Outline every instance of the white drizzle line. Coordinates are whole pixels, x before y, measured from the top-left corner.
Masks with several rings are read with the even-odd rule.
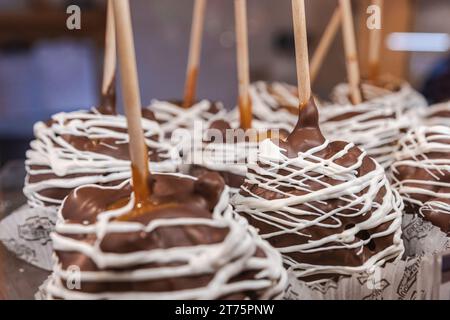
[[[45,202],[57,206],[61,204],[61,200],[46,197],[39,193],[47,189],[58,188],[72,189],[87,184],[103,184],[130,178],[130,162],[103,154],[77,149],[63,139],[62,135],[68,135],[84,137],[91,139],[113,138],[117,145],[128,143],[128,133],[119,131],[127,128],[126,119],[121,115],[104,115],[93,109],[90,111],[77,111],[69,113],[59,113],[52,116],[53,124],[49,127],[43,122],[36,123],[34,127],[35,140],[30,143],[31,149],[26,152],[26,166],[28,175],[25,182],[24,193],[27,197],[31,206],[43,206]],[[150,153],[155,152],[164,160],[160,162],[153,162],[150,165],[153,172],[176,172],[179,157],[176,150],[162,141],[162,132],[157,123],[143,118],[143,127],[145,131],[146,141]],[[54,174],[59,178],[45,180],[37,183],[29,183],[29,175]],[[80,174],[84,176],[76,178],[66,178],[67,175]],[[44,168],[32,169],[31,166],[41,166]],[[108,145],[109,148],[116,149],[115,145]],[[157,141],[152,140],[156,137]]]
[[[244,213],[254,218],[279,229],[279,231],[269,234],[263,234],[262,237],[269,240],[273,237],[292,233],[310,238],[308,227],[319,226],[323,228],[334,229],[342,226],[341,218],[344,210],[352,209],[354,217],[368,214],[372,210],[368,219],[341,233],[336,233],[320,239],[310,240],[306,243],[277,249],[283,254],[298,252],[306,253],[325,252],[335,249],[360,249],[372,239],[392,235],[394,240],[390,246],[374,255],[360,266],[352,267],[343,265],[329,266],[312,265],[295,261],[287,256],[283,256],[285,264],[300,278],[326,273],[349,275],[358,272],[366,271],[375,266],[380,266],[390,259],[400,259],[404,249],[401,237],[401,218],[403,206],[402,200],[396,191],[392,190],[382,167],[377,164],[375,170],[363,176],[358,176],[357,172],[366,154],[362,153],[357,162],[348,168],[335,164],[336,160],[344,156],[354,145],[350,144],[330,159],[321,159],[313,154],[328,147],[329,141],[292,159],[285,156],[280,148],[268,139],[261,143],[258,155],[258,163],[250,164],[246,179],[246,185],[256,185],[260,188],[281,194],[284,198],[273,200],[264,199],[251,192],[249,187],[240,188],[250,196],[236,195],[234,199],[236,213]],[[387,222],[391,223],[385,232],[371,234],[370,239],[353,242],[358,232],[375,228]],[[314,202],[326,202],[333,199],[344,200],[348,205],[325,212],[314,206]],[[313,192],[303,183],[307,181],[323,184],[323,189]],[[281,191],[283,187],[306,191],[306,194],[297,196]],[[376,204],[374,200],[384,187],[386,192],[381,204]],[[329,185],[322,180],[326,176],[342,182],[337,185]],[[304,211],[295,207],[304,204],[311,209]],[[304,219],[304,215],[315,216],[315,220]],[[272,211],[288,219],[272,216]],[[289,175],[279,174],[280,170],[287,170]],[[332,219],[332,224],[323,223],[325,219]],[[364,190],[363,196],[355,195]],[[330,243],[338,243],[331,248]]]
[[[214,121],[218,119],[223,119],[226,115],[226,111],[221,103],[216,103],[216,107],[219,109],[219,113],[211,113],[210,110],[212,103],[206,100],[201,101],[189,108],[184,108],[166,101],[153,100],[148,108],[154,112],[156,118],[161,124],[161,128],[166,137],[171,135],[175,130],[180,128],[193,129],[194,123],[199,121],[203,122],[206,128]]]
[[[114,218],[126,214],[134,206],[134,193],[130,201],[124,208],[104,212],[99,215],[95,224],[89,225],[70,224],[64,221],[62,215],[63,205],[58,214],[59,218],[56,227],[56,232],[52,234],[54,250],[80,253],[92,259],[101,270],[97,272],[81,272],[81,287],[85,281],[94,282],[135,282],[171,278],[210,274],[213,278],[208,286],[169,292],[103,292],[92,294],[65,289],[64,285],[71,273],[63,269],[56,255],[52,279],[47,288],[50,300],[57,296],[64,299],[185,299],[217,299],[225,295],[248,291],[263,291],[261,299],[281,298],[287,282],[287,277],[280,254],[258,236],[256,230],[248,225],[247,221],[236,215],[229,204],[228,190],[224,190],[218,203],[213,211],[211,219],[199,218],[180,218],[152,220],[148,225],[132,222],[110,221]],[[229,229],[228,234],[222,243],[139,251],[128,253],[106,253],[101,250],[100,243],[106,234],[116,233],[139,232],[152,233],[157,228],[189,225],[206,226],[213,229]],[[69,238],[63,234],[95,234],[97,239],[93,245]],[[254,278],[230,283],[230,279],[246,271],[258,271]],[[165,266],[150,268],[136,267],[148,263],[157,263]],[[120,190],[125,184],[114,187],[93,186],[107,190]],[[133,270],[118,272],[110,271],[119,267],[128,267]],[[258,248],[266,255],[262,258],[253,256]],[[178,174],[171,174],[188,179],[193,178]],[[180,263],[180,265],[170,266],[172,262]],[[79,192],[80,187],[73,192]]]
[[[431,107],[427,108],[426,113],[424,116],[424,124],[428,126],[435,126],[439,125],[446,126],[450,126],[450,117],[437,116],[436,114],[440,112],[446,112],[450,114],[450,101],[448,102],[442,103],[430,106]]]
[[[362,84],[362,90],[366,99],[375,103],[384,104],[389,104],[399,109],[400,113],[406,113],[411,112],[417,116],[417,113],[421,114],[425,111],[428,104],[424,97],[418,92],[411,87],[408,83],[404,82],[398,91],[394,92],[384,88],[382,88],[365,83]],[[351,104],[349,97],[349,86],[345,82],[335,87],[331,95],[332,100],[334,103],[344,105]]]
[[[424,202],[418,199],[418,196],[427,196],[428,199],[450,199],[450,183],[444,181],[449,181],[450,173],[450,127],[442,126],[434,126],[430,127],[422,126],[411,130],[399,141],[400,149],[395,155],[397,160],[392,166],[393,186],[398,189],[405,202],[411,203],[419,207],[419,213],[423,214],[423,211],[433,209],[446,214],[450,214],[450,205],[438,200],[432,200]],[[422,180],[412,179],[400,181],[397,176],[399,168],[404,166],[424,170],[430,175],[432,180]],[[442,153],[447,156],[437,159],[430,159],[428,154],[435,152]],[[428,190],[425,186],[435,186],[437,191]]]
[[[199,139],[200,140],[195,142],[191,151],[186,159],[183,159],[187,162],[216,172],[225,172],[244,177],[247,172],[247,163],[255,160],[259,143],[245,141],[234,143],[219,143],[215,142],[211,143],[205,143]],[[239,188],[230,188],[231,195],[239,192]],[[194,135],[197,137],[203,137],[207,140],[207,131],[203,134]]]
[[[285,104],[297,108],[299,104],[298,97],[291,92],[293,87],[287,84],[278,82],[269,83],[261,81],[253,83],[250,87],[250,95],[252,103],[252,111],[254,116],[253,125],[256,129],[282,129],[291,132],[298,120],[298,116],[291,113],[284,108],[280,107],[281,101]],[[239,124],[239,112],[238,108],[236,108],[230,112],[230,117],[233,124]],[[270,88],[272,92],[269,92],[269,86]],[[276,96],[272,93],[274,92]]]
[[[204,167],[213,171],[229,172],[236,175],[245,176],[247,171],[247,161],[255,157],[257,151],[258,143],[256,142],[240,142],[238,143],[200,143],[201,148],[196,148],[192,154],[192,158],[191,159],[193,164]]]

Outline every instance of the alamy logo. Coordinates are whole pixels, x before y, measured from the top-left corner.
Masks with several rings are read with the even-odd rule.
[[[376,30],[374,29],[380,30],[382,25],[381,16],[381,7],[377,5],[369,5],[366,12],[369,16],[366,23],[369,30]]]
[[[66,21],[66,25],[69,30],[81,30],[81,9],[79,6],[75,5],[70,5],[69,7],[68,5],[66,12],[69,16]]]
[[[74,265],[72,265],[67,269],[67,273],[66,286],[69,290],[80,290],[81,288],[81,271],[79,267]]]

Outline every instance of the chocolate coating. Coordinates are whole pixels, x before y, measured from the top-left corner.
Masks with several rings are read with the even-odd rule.
[[[401,148],[396,155],[397,160],[393,165],[393,176],[394,186],[398,189],[404,200],[405,204],[405,212],[409,214],[417,214],[441,229],[444,232],[450,235],[450,170],[448,164],[450,160],[450,127],[436,126],[431,127],[419,127],[409,132],[401,141]]]
[[[261,235],[282,252],[287,267],[302,271],[300,278],[307,281],[338,277],[353,272],[366,265],[369,260],[382,252],[388,252],[388,261],[398,259],[403,251],[402,245],[398,243],[400,230],[399,219],[400,211],[388,206],[385,213],[387,217],[374,222],[374,216],[383,205],[388,192],[392,194],[382,169],[359,148],[342,141],[327,142],[319,128],[319,116],[313,99],[300,111],[298,124],[287,140],[279,142],[279,148],[274,144],[265,143],[280,152],[287,159],[268,165],[269,160],[277,156],[272,152],[267,158],[260,156],[257,164],[250,166],[246,181],[235,200],[237,212],[243,215],[254,226],[259,230]],[[375,193],[365,188],[353,193],[348,190],[363,183],[370,184],[369,175],[379,172],[377,179],[383,184]],[[333,174],[327,173],[330,165],[325,162],[333,158],[333,165],[337,165],[335,170],[352,169],[350,176],[342,175],[337,171]],[[346,187],[340,187],[354,179],[356,184]],[[354,239],[342,236],[347,232],[354,235]],[[340,190],[341,196],[336,196],[333,190]],[[356,202],[349,206],[349,198]],[[361,243],[361,246],[350,247],[356,243]],[[303,168],[300,159],[305,159]],[[367,200],[371,205],[366,208]],[[395,247],[394,254],[389,253]]]
[[[147,109],[155,113],[155,120],[160,124],[166,139],[170,139],[175,130],[180,129],[194,130],[194,124],[197,122],[202,122],[207,126],[218,117],[225,116],[226,112],[221,102],[211,102],[204,100],[197,102],[188,109],[183,107],[183,101],[162,101],[154,100]]]
[[[116,99],[115,80],[115,76],[113,76],[113,78],[107,89],[107,92],[102,94],[101,98],[100,105],[97,109],[101,114],[113,115],[117,114],[116,109]]]
[[[164,298],[171,294],[187,292],[192,289],[208,289],[218,272],[225,276],[231,271],[227,284],[241,282],[266,280],[275,282],[256,289],[243,289],[225,290],[220,295],[220,282],[210,288],[211,292],[219,299],[257,299],[262,297],[271,298],[276,296],[267,297],[280,279],[270,279],[267,274],[256,280],[260,267],[236,267],[225,272],[226,264],[232,264],[231,258],[218,256],[215,265],[196,273],[186,274],[179,269],[183,267],[196,269],[195,265],[200,263],[199,267],[203,267],[201,255],[187,260],[182,254],[178,260],[173,258],[174,252],[185,250],[187,255],[203,246],[212,246],[217,245],[216,254],[220,253],[231,231],[227,225],[214,222],[213,211],[216,210],[225,187],[224,181],[218,174],[209,173],[196,180],[179,175],[152,175],[148,183],[151,188],[151,201],[157,206],[153,209],[121,223],[120,215],[108,222],[117,224],[115,231],[107,231],[103,237],[98,237],[94,232],[82,233],[65,232],[72,225],[81,225],[87,228],[99,222],[99,217],[118,203],[127,203],[131,192],[130,184],[126,184],[119,188],[103,188],[95,186],[82,187],[71,193],[64,203],[61,210],[63,221],[54,238],[58,264],[64,271],[76,265],[82,273],[113,273],[117,275],[109,280],[94,279],[81,281],[81,287],[70,292],[65,282],[59,283],[56,275],[56,282],[48,288],[54,298],[68,298],[77,292],[91,298],[123,296],[133,298],[145,297],[147,293],[154,297]],[[102,266],[91,257],[76,249],[75,245],[66,248],[60,237],[76,240],[80,244],[91,245],[99,241],[99,254],[114,254],[117,258],[111,257],[109,262]],[[157,223],[158,227],[133,231],[119,230],[120,224],[127,224],[135,222],[144,227]],[[268,259],[264,247],[256,247],[253,256],[262,259]],[[129,254],[139,255],[146,252],[141,261],[130,258]],[[174,271],[170,275],[163,271],[172,267]],[[167,258],[163,258],[159,253],[166,252]],[[127,281],[121,281],[120,277],[126,277]],[[197,296],[193,290],[191,298]],[[158,276],[144,276],[153,273]],[[133,272],[141,273],[137,277]],[[162,258],[149,259],[153,256]],[[122,262],[131,259],[127,264]],[[210,257],[203,262],[208,263]],[[170,225],[170,221],[177,222]]]
[[[32,142],[31,149],[27,154],[27,170],[28,174],[26,182],[25,192],[29,198],[43,197],[49,200],[39,201],[42,205],[53,206],[64,199],[74,188],[79,186],[74,179],[78,179],[81,183],[83,177],[88,177],[86,184],[97,182],[102,185],[109,186],[114,185],[124,180],[121,176],[116,178],[110,175],[114,173],[114,166],[118,166],[116,172],[124,171],[123,162],[130,160],[125,118],[117,116],[112,109],[103,104],[101,108],[102,113],[95,109],[89,112],[60,113],[45,123],[38,123],[35,127],[36,141]],[[163,147],[159,141],[161,132],[155,131],[152,136],[146,135],[151,144],[149,148],[149,160],[153,163],[162,163],[169,159],[168,148]],[[59,173],[57,168],[62,162],[73,169]],[[146,110],[143,116],[146,120],[154,121],[154,116],[150,110]],[[111,168],[107,169],[96,163],[105,162],[108,157],[111,161]],[[27,186],[36,186],[48,182],[48,186],[29,191]],[[68,164],[69,159],[73,159],[72,163]],[[127,171],[130,166],[126,166]],[[90,163],[87,159],[91,159]]]
[[[229,122],[221,119],[212,122],[209,128],[206,132],[203,142],[205,145],[212,144],[237,143],[245,141],[238,141],[239,136],[233,134],[233,130]],[[193,176],[198,177],[208,172],[216,172],[220,174],[224,180],[226,184],[232,188],[239,188],[243,183],[245,179],[245,176],[241,174],[236,174],[230,171],[224,170],[217,170],[211,169],[201,165],[194,164],[190,168],[189,173]],[[221,134],[222,139],[216,140],[217,138],[211,130],[218,130]],[[228,135],[234,138],[233,140],[227,138]],[[228,166],[233,166],[233,164],[229,162]],[[222,159],[224,162],[224,166],[226,160]]]
[[[349,141],[353,142],[367,151],[369,155],[377,161],[387,170],[394,160],[394,154],[397,149],[398,142],[405,133],[420,122],[420,113],[424,111],[427,104],[424,98],[407,84],[399,85],[394,81],[391,86],[382,82],[383,87],[375,86],[368,83],[363,83],[360,88],[364,98],[364,102],[356,105],[352,104],[351,100],[348,96],[350,90],[347,84],[337,85],[332,94],[332,99],[337,105],[327,105],[322,108],[321,119],[321,126],[324,134],[328,139]]]

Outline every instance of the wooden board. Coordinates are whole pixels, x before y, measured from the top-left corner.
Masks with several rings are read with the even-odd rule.
[[[47,279],[50,273],[47,271],[42,270],[16,258],[13,254],[9,253],[1,243],[0,246],[0,255],[1,267],[0,271],[2,274],[0,277],[0,299],[19,300],[27,300],[34,299],[34,295],[38,290],[39,286]]]
[[[0,241],[0,299],[20,300],[27,299],[33,299],[40,285],[46,280],[50,273],[49,272],[33,266],[17,258],[4,247]],[[24,181],[25,171],[23,167],[23,161],[18,161],[17,163],[4,166],[0,173],[0,221],[15,210],[25,203],[26,199],[22,192],[22,182]]]

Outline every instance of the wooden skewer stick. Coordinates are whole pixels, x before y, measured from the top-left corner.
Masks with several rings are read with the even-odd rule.
[[[300,104],[299,108],[302,109],[309,101],[311,97],[311,85],[310,78],[309,59],[308,52],[307,33],[306,22],[305,5],[304,0],[292,0],[293,20],[295,41],[297,74],[298,82],[298,87]]]
[[[237,57],[239,92],[240,125],[242,129],[250,129],[252,126],[252,107],[249,92],[250,83],[249,68],[249,59],[248,36],[246,0],[235,0],[235,12]]]
[[[101,92],[101,103],[99,108],[98,108],[101,113],[110,114],[115,114],[115,83],[116,65],[117,63],[115,23],[113,6],[112,1],[114,0],[108,0],[107,5],[107,18],[105,42],[104,64],[102,85]]]
[[[150,194],[147,181],[149,175],[148,160],[148,153],[146,145],[141,121],[142,117],[141,104],[134,44],[130,10],[129,0],[114,0],[114,10],[117,27],[116,29],[117,33],[118,55],[119,55],[123,94],[130,141],[129,146],[133,172],[133,184],[136,197],[136,205],[147,200]]]
[[[196,91],[201,52],[204,24],[206,4],[206,0],[196,0],[194,7],[190,41],[190,45],[188,63],[186,74],[186,79],[184,93],[183,107],[188,108],[192,106],[196,97]]]
[[[332,43],[335,38],[341,24],[342,18],[340,7],[337,7],[334,12],[331,19],[328,24],[311,61],[310,73],[311,81],[313,84],[317,76],[323,63],[323,61],[327,54]]]
[[[380,68],[381,40],[382,42],[382,29],[375,29],[370,30],[369,39],[369,52],[368,56],[369,74],[369,79],[375,81],[378,79]],[[382,13],[383,12],[384,0],[372,0],[372,5],[375,5],[379,7]],[[381,14],[381,15],[383,19],[383,15]]]
[[[342,12],[343,22],[343,34],[346,60],[347,72],[350,89],[350,93],[352,100],[353,104],[358,104],[362,102],[362,98],[360,88],[360,73],[358,59],[355,36],[355,32],[352,11],[350,0],[339,0]]]

